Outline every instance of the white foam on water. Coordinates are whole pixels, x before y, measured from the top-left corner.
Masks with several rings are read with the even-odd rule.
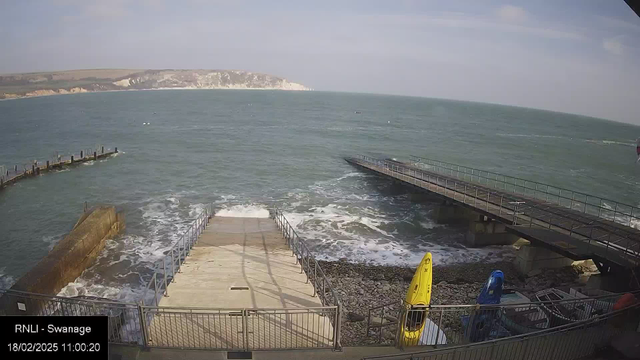
[[[218,210],[215,214],[215,216],[226,217],[239,217],[262,218],[269,218],[269,211],[265,206],[261,205],[253,204],[247,205],[235,205]]]
[[[82,163],[82,165],[89,166],[94,165],[95,163],[95,161],[93,160],[90,161]]]
[[[535,138],[550,138],[569,139],[573,139],[564,136],[550,135],[530,134],[523,134],[503,133],[498,133],[495,135],[499,136],[508,137],[514,137]]]
[[[17,280],[16,278],[10,275],[6,274],[6,267],[0,267],[0,288],[10,288]]]
[[[66,233],[61,233],[59,234],[43,236],[41,240],[47,244],[47,246],[48,250],[51,251],[60,240],[62,240]]]
[[[181,193],[165,196],[160,196],[144,200],[145,205],[140,208],[142,215],[143,234],[136,234],[128,233],[114,240],[107,240],[103,252],[99,255],[96,264],[77,279],[61,290],[60,295],[65,296],[90,295],[97,296],[123,301],[139,301],[148,278],[158,262],[165,258],[169,252],[183,236],[193,221],[204,209],[205,204],[197,204],[181,205]],[[101,272],[110,269],[116,274],[110,274],[108,279],[102,277]]]
[[[628,142],[609,140],[584,140],[591,143],[593,143],[603,145],[619,145],[631,147],[635,147],[637,143],[633,142]]]
[[[96,282],[88,281],[80,277],[75,281],[68,284],[56,295],[59,296],[69,297],[82,296],[96,296],[124,302],[138,302],[143,296],[143,288],[134,288],[128,285],[124,285],[116,287],[110,286],[106,286]]]

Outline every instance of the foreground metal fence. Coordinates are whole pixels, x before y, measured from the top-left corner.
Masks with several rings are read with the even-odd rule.
[[[340,337],[340,321],[342,313],[342,306],[334,288],[304,241],[300,238],[295,230],[287,220],[282,212],[278,209],[274,209],[269,212],[277,224],[277,228],[281,230],[282,234],[301,267],[301,273],[304,272],[308,281],[312,283],[314,290],[314,296],[317,295],[324,306],[335,306],[337,312],[336,321],[332,323],[335,328],[336,349],[340,347],[339,341]]]
[[[0,315],[25,315],[48,316],[73,315],[104,315],[109,317],[109,342],[117,344],[133,344],[149,347],[252,351],[258,350],[309,349],[340,349],[340,328],[341,306],[335,291],[306,246],[279,211],[273,213],[279,228],[283,231],[283,235],[301,267],[324,306],[320,307],[265,309],[252,308],[224,309],[213,308],[159,307],[159,299],[164,295],[168,295],[168,285],[172,281],[213,214],[213,208],[208,205],[164,258],[158,262],[139,304],[117,302],[99,298],[83,297],[70,298],[29,293],[0,288]]]
[[[213,215],[213,209],[212,205],[207,205],[203,211],[190,225],[173,247],[170,249],[169,254],[155,264],[155,269],[153,274],[147,285],[142,299],[143,305],[148,305],[155,304],[157,307],[161,296],[168,296],[168,284],[172,282],[176,273],[180,272],[181,265],[185,262],[190,251],[208,224],[209,220]],[[152,295],[148,292],[152,290]]]
[[[362,164],[378,167],[379,171],[414,185],[445,196],[478,210],[488,213],[504,222],[524,227],[553,230],[580,240],[584,240],[586,245],[592,247],[598,252],[614,251],[631,263],[638,263],[640,255],[640,234],[637,230],[612,221],[607,221],[605,217],[599,217],[583,212],[572,210],[556,204],[546,203],[537,199],[495,189],[486,185],[459,179],[448,175],[440,174],[443,170],[435,171],[427,170],[397,162],[378,159],[364,156],[353,159]]]
[[[142,311],[140,305],[116,302],[93,297],[74,297],[70,298],[44,295],[5,289],[0,289],[0,315],[24,315],[47,316],[82,316],[101,315],[108,316],[108,324],[109,342],[117,344],[132,344],[143,345],[143,339],[141,335],[143,327],[140,315]]]
[[[338,320],[337,307],[300,308],[284,309],[208,309],[162,308],[144,307],[145,318],[150,319],[146,334],[148,344],[154,347],[220,350],[240,350],[244,351],[259,350],[308,349],[336,349],[337,340],[334,325]]]
[[[529,360],[547,360],[551,359],[562,360],[571,360],[583,358],[592,355],[599,347],[607,344],[611,338],[625,331],[636,331],[640,314],[640,303],[629,307],[587,319],[555,327],[504,338],[437,348],[433,346],[425,346],[425,350],[402,353],[393,355],[367,357],[364,359],[424,360],[434,360],[438,359],[457,360],[469,359],[480,360],[518,359]]]
[[[411,306],[400,301],[371,308],[368,315],[367,326],[367,335],[379,344],[395,345],[399,347],[422,345],[438,346],[467,344],[503,338],[555,328],[584,321],[613,311],[614,304],[623,294],[612,294],[595,297],[551,301],[494,305],[447,305]],[[635,292],[636,297],[640,292]]]

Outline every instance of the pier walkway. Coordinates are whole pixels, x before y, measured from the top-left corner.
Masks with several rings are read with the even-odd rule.
[[[436,195],[456,205],[469,209],[490,219],[507,225],[506,230],[541,246],[575,260],[593,259],[604,272],[612,268],[623,269],[632,269],[640,266],[640,230],[626,225],[640,224],[640,209],[597,197],[530,181],[438,161],[416,158],[411,162],[400,162],[388,159],[378,159],[364,156],[345,159],[351,164]]]
[[[213,217],[201,220],[196,227],[195,234],[178,244],[178,248],[170,253],[170,262],[161,263],[148,288],[154,289],[154,305],[144,306],[148,326],[146,342],[150,347],[208,349],[244,351],[275,349],[339,348],[338,320],[340,315],[338,299],[310,253],[281,214],[273,213],[274,218]]]

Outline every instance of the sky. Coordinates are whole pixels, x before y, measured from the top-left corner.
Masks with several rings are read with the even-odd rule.
[[[621,0],[456,1],[404,0],[281,0],[267,1],[229,0],[0,0],[0,73],[8,73],[92,68],[235,69],[279,75],[317,90],[394,94],[496,103],[566,112],[640,124],[640,18]]]

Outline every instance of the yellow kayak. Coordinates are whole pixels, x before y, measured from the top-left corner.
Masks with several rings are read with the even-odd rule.
[[[407,292],[405,300],[409,310],[406,316],[403,320],[403,346],[412,346],[417,345],[425,325],[427,314],[425,307],[430,305],[432,281],[432,254],[428,251],[424,256],[417,268]]]

